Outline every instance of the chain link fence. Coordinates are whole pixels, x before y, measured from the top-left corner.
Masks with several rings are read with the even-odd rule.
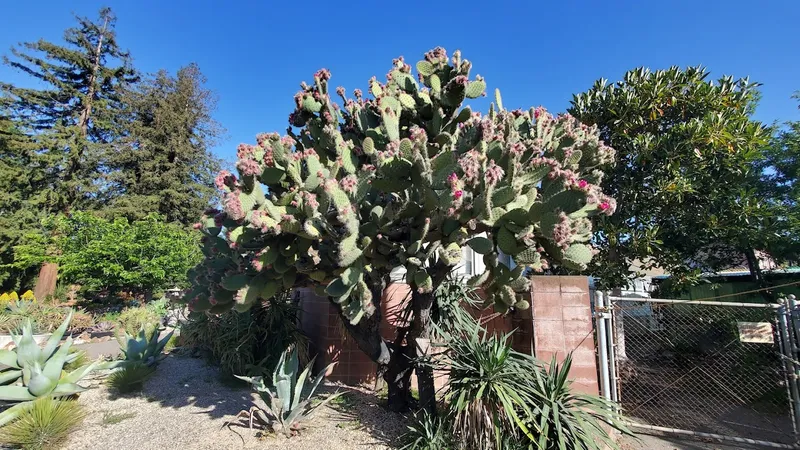
[[[784,359],[781,355],[776,308],[762,306],[756,307],[741,304],[731,305],[682,302],[661,302],[651,299],[631,300],[613,301],[613,330],[615,343],[617,394],[624,413],[633,421],[642,424],[787,444],[795,443]]]

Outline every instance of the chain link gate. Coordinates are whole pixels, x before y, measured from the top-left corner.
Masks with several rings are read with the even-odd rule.
[[[788,308],[782,304],[758,304],[620,297],[598,293],[596,299],[598,340],[602,390],[605,396],[619,403],[624,414],[635,426],[662,432],[713,438],[783,448],[796,448],[796,414],[798,389],[796,376],[800,331],[800,309],[793,302]]]

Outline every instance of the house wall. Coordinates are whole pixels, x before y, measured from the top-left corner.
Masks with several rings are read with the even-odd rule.
[[[491,310],[473,311],[474,316],[479,317],[488,331],[498,333],[508,333],[513,331],[512,344],[515,350],[536,356],[548,363],[553,356],[560,363],[569,352],[573,354],[573,362],[570,375],[574,382],[573,387],[582,392],[597,394],[599,390],[589,285],[587,277],[534,276],[530,294],[531,308],[526,311],[516,311],[507,315],[496,314]],[[326,298],[317,296],[309,289],[297,291],[301,312],[301,327],[310,339],[312,353],[318,355],[317,362],[320,368],[331,362],[339,363],[328,372],[329,379],[350,384],[374,383],[376,366],[347,335],[335,306]],[[384,338],[393,339],[396,327],[404,325],[401,313],[410,297],[409,285],[401,282],[393,282],[385,291],[381,302],[383,317],[381,331]],[[443,373],[437,373],[434,378],[438,389],[447,384]]]

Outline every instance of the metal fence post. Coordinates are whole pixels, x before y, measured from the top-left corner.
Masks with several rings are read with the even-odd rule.
[[[608,349],[609,373],[610,393],[612,402],[619,402],[618,393],[617,366],[616,357],[616,347],[614,325],[614,304],[609,300],[605,301],[607,312],[605,315],[606,325],[608,337],[607,341]]]
[[[797,364],[794,352],[796,345],[793,341],[792,332],[789,327],[789,316],[785,299],[781,299],[780,307],[776,310],[778,317],[780,347],[790,398],[790,407],[793,429],[796,438],[798,431],[798,418],[800,418],[800,393],[798,392]]]
[[[606,312],[605,310],[604,295],[603,291],[596,291],[595,316],[596,314],[597,334],[597,341],[599,357],[600,369],[601,395],[607,400],[611,400],[611,395],[609,375],[608,342],[607,324],[605,318]]]

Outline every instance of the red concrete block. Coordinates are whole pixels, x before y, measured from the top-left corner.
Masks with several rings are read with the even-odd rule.
[[[595,367],[572,367],[569,374],[569,379],[573,380],[574,383],[580,383],[590,385],[597,385],[598,374]]]
[[[592,317],[592,314],[590,306],[569,306],[565,305],[562,309],[563,320],[567,321],[572,320],[576,320],[591,321]]]
[[[560,291],[564,293],[589,293],[588,277],[580,276],[559,276],[560,287],[561,287]]]
[[[570,321],[563,321],[563,327],[564,333],[569,335],[592,336],[593,332],[592,323],[588,321],[583,321],[574,320]]]
[[[595,352],[591,349],[587,350],[582,348],[572,352],[572,368],[590,367],[596,370],[596,356]]]
[[[569,351],[573,351],[582,348],[594,348],[594,339],[593,335],[572,335],[566,334],[564,337],[565,350]]]
[[[561,292],[561,283],[559,279],[561,277],[549,276],[532,276],[532,290],[534,293],[545,292]]]
[[[561,304],[567,306],[589,306],[590,304],[589,297],[587,293],[564,292],[560,294]]]
[[[535,346],[536,350],[544,350],[555,351],[564,349],[564,333],[563,322],[559,321],[536,321],[534,325],[535,339]]]
[[[559,304],[555,304],[555,300],[551,298],[547,298],[546,301],[534,303],[533,310],[533,314],[534,320],[563,320],[563,306]],[[554,294],[544,294],[549,296]]]

